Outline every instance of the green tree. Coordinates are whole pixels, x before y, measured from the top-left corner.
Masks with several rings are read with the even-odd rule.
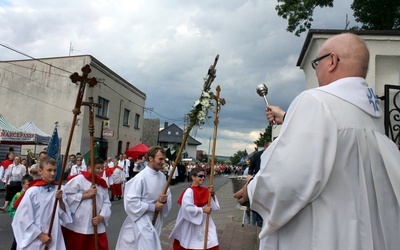
[[[237,165],[240,161],[240,159],[247,156],[248,154],[246,150],[242,151],[240,150],[238,151],[237,151],[234,155],[230,157],[231,164],[233,165]]]
[[[354,12],[355,20],[358,22],[362,23],[362,29],[371,30],[381,30],[400,29],[400,0],[368,0],[370,1],[362,0],[355,0],[351,6],[351,7]]]
[[[354,12],[355,21],[363,23],[362,29],[374,29],[383,30],[400,29],[400,0],[354,0],[351,6]],[[293,33],[294,31],[296,36],[298,36],[303,32],[310,28],[313,21],[313,12],[316,7],[333,7],[333,0],[277,0],[278,4],[275,8],[277,11],[278,16],[288,20],[288,25],[286,30]]]
[[[202,154],[202,155],[201,159],[197,159],[200,160],[202,162],[207,163],[209,158],[207,154]]]
[[[255,141],[254,142],[256,145],[256,150],[259,147],[263,147],[265,143],[265,142],[272,141],[272,126],[271,124],[265,129],[264,133],[260,133],[260,137]]]

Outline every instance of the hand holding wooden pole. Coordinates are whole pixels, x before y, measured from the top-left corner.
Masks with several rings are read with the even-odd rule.
[[[77,119],[77,117],[80,113],[80,108],[82,104],[86,83],[91,87],[95,86],[97,83],[96,77],[88,78],[88,74],[92,71],[89,65],[85,65],[82,69],[82,77],[76,72],[69,77],[73,83],[80,82],[80,84],[76,101],[75,106],[73,110],[73,118],[67,145],[63,160],[61,173],[60,178],[58,185],[58,190],[62,189],[61,188],[62,182],[62,175],[65,170],[68,158],[71,143]],[[51,237],[51,233],[54,221],[58,200],[56,199],[53,207],[48,234],[49,237]],[[45,245],[45,250],[47,250],[49,246]]]
[[[214,123],[213,144],[212,149],[212,153],[211,164],[210,173],[209,188],[213,186],[213,181],[215,165],[215,153],[216,149],[217,129],[219,121],[219,115],[221,107],[221,105],[225,105],[226,103],[225,99],[221,99],[220,97],[220,93],[221,89],[219,85],[216,88],[216,95],[211,96],[216,102],[215,108]],[[204,250],[208,249],[207,248],[209,223],[210,213],[206,215],[206,221],[204,237]],[[207,206],[211,207],[211,200],[212,198],[211,193],[209,193],[208,202]]]
[[[89,102],[84,102],[81,104],[89,107],[89,113],[90,117],[89,122],[90,144],[90,160],[91,174],[91,178],[92,186],[96,186],[95,179],[95,175],[94,152],[94,133],[95,129],[94,120],[94,107],[101,107],[101,104],[94,103],[93,101],[93,97],[89,97]],[[97,215],[96,195],[95,194],[92,198],[92,219],[96,217]],[[93,225],[95,250],[99,249],[98,248],[98,238],[97,225]]]

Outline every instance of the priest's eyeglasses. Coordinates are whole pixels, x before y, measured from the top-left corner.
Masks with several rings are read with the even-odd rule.
[[[332,53],[333,52],[326,54],[313,60],[311,63],[312,66],[314,70],[316,69],[319,63],[319,61],[320,61],[325,58],[331,55]],[[339,57],[337,57],[338,61],[340,61]]]

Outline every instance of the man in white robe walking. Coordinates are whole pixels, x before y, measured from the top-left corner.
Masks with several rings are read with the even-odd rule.
[[[321,249],[326,250],[349,249],[398,249],[400,245],[400,154],[396,145],[385,136],[377,97],[365,81],[369,59],[369,53],[365,44],[358,36],[348,33],[335,36],[325,42],[318,53],[318,58],[312,61],[320,87],[303,92],[292,102],[286,115],[278,106],[267,106],[267,114],[270,121],[283,124],[278,137],[263,154],[261,158],[261,169],[243,189],[234,195],[240,203],[250,199],[251,208],[259,213],[265,221],[260,236],[260,249]]]
[[[139,172],[136,176],[126,183],[124,198],[124,207],[128,216],[122,225],[116,247],[117,250],[133,249],[144,250],[162,250],[160,236],[163,224],[163,217],[166,217],[172,206],[171,201],[171,194],[169,188],[166,194],[162,194],[164,188],[166,184],[166,180],[165,176],[161,171],[165,162],[165,152],[162,147],[156,146],[149,149],[146,158],[148,165],[145,169]],[[156,211],[159,212],[155,225],[152,224],[153,216]]]

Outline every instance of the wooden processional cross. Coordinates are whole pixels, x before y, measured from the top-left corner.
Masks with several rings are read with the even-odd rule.
[[[68,158],[70,148],[77,118],[80,113],[80,109],[82,105],[85,88],[87,83],[91,87],[96,86],[97,82],[96,78],[94,77],[89,78],[88,76],[91,71],[90,65],[85,65],[82,69],[82,77],[77,72],[73,73],[70,77],[71,81],[74,83],[80,82],[78,93],[74,109],[73,110],[73,120],[70,128],[70,132],[67,145],[65,154],[64,154],[61,173],[58,185],[58,190],[62,189],[61,188],[62,182],[62,176],[65,170]],[[53,208],[49,227],[48,236],[51,237],[51,233],[54,221],[58,200],[59,199],[55,199]],[[45,250],[47,250],[49,246],[45,245]]]
[[[91,178],[92,186],[96,185],[95,184],[95,174],[96,176],[95,170],[94,149],[94,133],[95,129],[94,122],[94,108],[97,107],[101,107],[101,104],[95,103],[93,101],[93,97],[89,97],[89,102],[84,102],[81,104],[89,107],[89,123],[90,145],[90,160],[91,174]],[[96,196],[95,194],[92,198],[92,218],[95,218],[97,215],[96,200]],[[98,236],[97,225],[93,225],[94,235],[94,239],[95,249],[97,250],[98,248]]]
[[[221,108],[221,106],[226,104],[226,102],[224,98],[220,98],[220,93],[221,89],[219,85],[217,85],[216,90],[216,95],[212,95],[211,97],[216,103],[215,107],[214,124],[213,142],[211,163],[210,174],[209,187],[213,186],[213,181],[215,165],[215,153],[216,149],[217,129],[219,121],[219,115]],[[209,222],[210,214],[207,214],[206,221],[204,237],[204,249],[207,249],[208,229],[209,227]],[[208,202],[207,206],[211,207],[211,193],[209,193]]]

